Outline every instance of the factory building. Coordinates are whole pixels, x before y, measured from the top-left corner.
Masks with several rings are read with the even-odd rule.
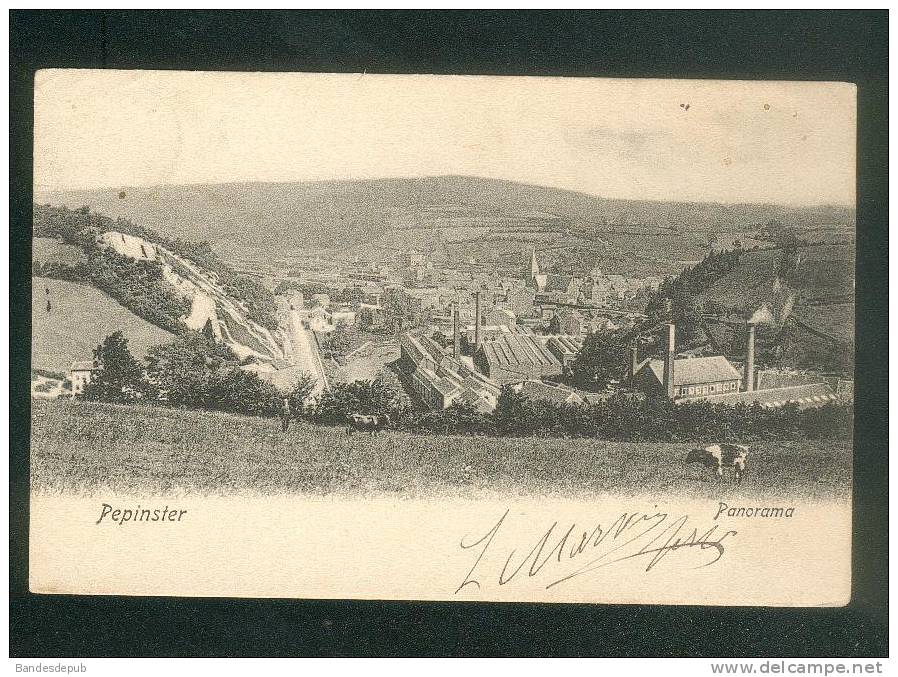
[[[561,363],[565,371],[571,368],[572,364],[583,344],[583,340],[579,336],[561,335],[550,337],[546,345],[548,349]]]
[[[796,403],[801,409],[821,406],[837,399],[831,388],[820,377],[820,382],[761,389],[756,388],[755,367],[755,324],[746,323],[746,357],[741,374],[724,356],[675,358],[675,328],[673,324],[667,324],[667,343],[664,359],[645,359],[639,363],[636,346],[631,347],[629,371],[632,387],[648,395],[665,397],[678,402],[702,401],[734,405],[738,403],[757,404],[766,408],[774,408]]]
[[[802,385],[704,396],[695,398],[688,398],[679,401],[692,401],[699,399],[718,404],[734,405],[739,403],[752,404],[756,403],[765,408],[777,408],[790,404],[796,404],[801,410],[822,406],[838,399],[827,383],[815,383]]]
[[[667,324],[667,342],[664,360],[648,358],[638,363],[636,349],[631,347],[631,359],[629,368],[632,386],[648,395],[665,396],[671,399],[683,397],[739,392],[741,383],[741,375],[724,356],[700,357],[681,359],[675,359],[675,328],[673,324]]]
[[[673,398],[739,392],[741,381],[740,373],[722,356],[698,357],[674,360]],[[634,384],[638,389],[646,393],[659,395],[665,393],[665,384],[664,380],[665,362],[659,359],[644,360],[639,366]]]
[[[561,375],[563,370],[561,361],[544,345],[535,336],[519,334],[502,334],[493,339],[481,341],[480,346],[474,354],[474,363],[481,372],[494,382],[502,384],[534,379],[538,380],[544,377]]]
[[[499,387],[461,361],[453,347],[454,355],[448,353],[430,338],[407,333],[400,340],[400,368],[411,388],[420,399],[432,409],[445,409],[457,402],[464,402],[485,413],[492,411],[495,407],[499,393]]]

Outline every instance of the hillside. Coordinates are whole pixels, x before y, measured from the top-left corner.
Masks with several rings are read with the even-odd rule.
[[[87,284],[39,277],[34,277],[32,292],[32,368],[67,375],[72,362],[78,360],[90,360],[93,356],[93,349],[114,331],[121,330],[128,339],[131,352],[138,357],[143,357],[151,346],[171,340],[172,335],[135,315],[104,293]],[[47,310],[48,300],[51,308]]]
[[[518,235],[527,239],[535,233],[574,234],[594,242],[603,232],[625,238],[674,229],[690,232],[749,233],[774,218],[800,229],[825,225],[854,223],[854,209],[826,206],[798,209],[774,205],[635,201],[607,199],[583,193],[507,181],[461,176],[443,176],[418,178],[288,183],[254,183],[111,188],[101,190],[35,193],[34,202],[73,207],[87,205],[114,218],[125,217],[170,237],[209,241],[222,251],[232,252],[228,247],[248,248],[280,253],[286,249],[344,247],[375,242],[399,247],[433,238],[437,230],[444,241],[474,240],[488,234]]]
[[[714,501],[767,495],[791,498],[844,499],[851,486],[851,447],[849,442],[778,442],[753,445],[750,479],[742,485],[716,481],[706,469],[682,463],[691,443],[625,443],[589,439],[476,437],[434,436],[388,431],[375,437],[346,434],[345,429],[298,423],[283,435],[274,420],[219,413],[70,401],[32,402],[31,478],[33,491],[104,492],[231,494],[245,492],[261,494],[352,494],[385,493],[408,496],[428,496],[453,493],[481,496],[490,492],[512,495],[596,496],[610,493],[691,496]]]
[[[790,366],[813,367],[837,371],[850,370],[853,360],[854,336],[854,273],[855,251],[853,244],[825,244],[798,248],[797,255],[784,263],[784,251],[779,249],[745,252],[735,268],[697,295],[706,310],[747,318],[753,315],[761,321],[758,330],[759,351],[770,361]],[[713,332],[717,343],[723,346],[740,346],[742,329],[718,325]]]
[[[255,280],[238,274],[223,263],[205,246],[178,239],[170,239],[123,219],[114,220],[86,209],[73,210],[35,205],[34,217],[33,275],[90,284],[116,301],[127,311],[170,333],[180,333],[186,330],[209,331],[228,346],[239,359],[271,364],[284,358],[284,340],[275,315],[277,310],[273,295]]]

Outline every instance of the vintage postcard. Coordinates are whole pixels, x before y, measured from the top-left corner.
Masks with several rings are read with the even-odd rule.
[[[856,95],[846,83],[342,74],[44,70],[35,82],[32,313],[30,587],[38,593],[795,606],[841,606],[851,599]]]

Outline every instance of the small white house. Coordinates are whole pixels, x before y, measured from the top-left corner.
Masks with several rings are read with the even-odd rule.
[[[72,397],[82,394],[87,384],[90,383],[95,373],[103,370],[96,359],[91,361],[77,361],[72,363],[70,370],[70,377],[72,392]]]

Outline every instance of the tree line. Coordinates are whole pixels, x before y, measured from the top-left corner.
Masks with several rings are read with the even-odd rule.
[[[94,359],[100,367],[82,393],[82,399],[118,403],[148,402],[163,405],[237,413],[255,416],[275,416],[281,409],[286,398],[294,411],[301,411],[314,385],[312,376],[303,374],[286,394],[251,370],[240,369],[240,361],[229,347],[200,332],[186,331],[169,342],[150,348],[144,364],[134,357],[122,332],[116,331],[94,349]]]
[[[316,399],[310,398],[315,383],[310,375],[303,375],[287,394],[250,371],[242,370],[230,349],[198,332],[188,332],[150,350],[145,365],[132,356],[121,332],[114,333],[95,349],[94,357],[103,367],[86,387],[83,399],[124,403],[142,401],[160,404],[268,417],[278,415],[286,398],[294,415],[320,425],[345,425],[350,414],[389,414],[392,428],[417,433],[510,436],[533,436],[669,442],[698,440],[737,441],[848,438],[852,434],[853,405],[834,402],[818,409],[800,410],[796,404],[768,410],[757,404],[732,406],[698,401],[678,404],[665,399],[639,398],[623,393],[595,403],[570,404],[531,399],[506,386],[501,390],[495,410],[487,414],[466,403],[456,403],[442,411],[425,410],[413,405],[403,394],[397,378],[389,371],[374,380],[335,384]]]

